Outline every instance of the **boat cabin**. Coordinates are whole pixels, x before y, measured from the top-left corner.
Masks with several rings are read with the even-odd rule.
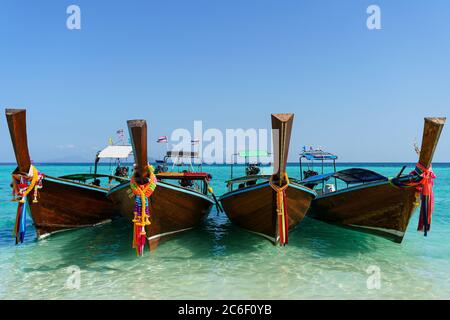
[[[260,162],[261,158],[266,158],[271,157],[271,153],[266,151],[258,150],[253,150],[249,151],[247,150],[233,154],[233,160],[230,166],[230,178],[227,182],[228,191],[233,191],[235,184],[239,190],[240,189],[255,185],[260,181],[269,181],[273,172],[273,168],[270,162],[268,164],[264,165]],[[238,162],[239,159],[243,159],[244,169],[244,175],[234,178],[236,167],[239,163]]]
[[[76,182],[106,189],[109,189],[129,179],[132,171],[125,163],[132,163],[131,158],[133,154],[132,146],[128,145],[110,145],[97,153],[94,164],[94,172],[87,174],[78,174],[66,175],[59,178],[69,180]],[[98,167],[101,160],[109,160],[109,174],[98,174]]]
[[[300,182],[301,184],[317,192],[319,196],[322,195],[338,191],[342,185],[346,188],[354,187],[358,185],[374,182],[383,181],[387,181],[389,178],[370,170],[359,168],[353,168],[337,171],[336,168],[336,161],[338,157],[331,153],[321,150],[321,148],[313,149],[311,146],[308,151],[305,146],[299,158]],[[325,173],[325,167],[331,165],[333,171],[331,172]],[[329,183],[330,178],[334,180],[333,183]],[[303,162],[307,160],[306,167]]]
[[[198,152],[184,151],[168,151],[162,161],[156,161],[155,173],[159,181],[163,181],[167,183],[174,184],[178,186],[205,194],[207,194],[208,184],[212,177],[211,175],[202,171],[202,162]]]

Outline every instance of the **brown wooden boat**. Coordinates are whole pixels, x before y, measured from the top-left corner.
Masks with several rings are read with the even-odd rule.
[[[108,222],[120,215],[112,203],[106,196],[108,189],[85,183],[80,183],[69,179],[53,177],[45,175],[42,182],[42,189],[40,189],[37,199],[37,203],[33,201],[33,197],[27,197],[31,215],[37,234],[37,238],[41,239],[53,233],[61,231],[98,225]],[[25,179],[30,180],[30,167],[32,166],[28,149],[26,122],[26,110],[18,109],[6,109],[6,116],[17,163],[18,167],[13,173],[14,179]]]
[[[150,198],[150,215],[149,219],[151,224],[146,229],[150,249],[154,249],[162,238],[192,229],[199,224],[202,220],[210,211],[214,203],[213,199],[208,196],[208,174],[200,172],[182,172],[178,173],[172,172],[165,172],[156,175],[157,179],[157,186]],[[136,165],[135,170],[136,179],[142,183],[148,178],[146,169],[148,165],[147,154],[147,125],[145,120],[130,120],[128,124],[130,135],[132,139]],[[130,222],[134,219],[135,197],[130,187],[130,182],[126,182],[114,188],[109,192],[108,196],[114,203],[123,216],[127,218]],[[198,188],[190,187],[181,187],[182,181],[195,181],[203,186]]]
[[[355,230],[380,236],[398,243],[402,241],[415,208],[419,205],[421,195],[418,188],[423,188],[424,176],[430,173],[429,169],[446,118],[426,118],[425,123],[419,161],[414,171],[409,174],[403,174],[405,166],[395,178],[390,179],[370,170],[355,168],[342,170],[328,174],[314,175],[302,180],[302,184],[315,189],[319,193],[318,197],[314,200],[308,213],[308,217]],[[431,213],[427,217],[427,201],[423,201],[420,221],[426,217],[425,225],[418,228],[427,232],[431,221]],[[311,152],[305,151],[300,157],[315,157],[315,160],[334,159],[328,154],[317,151]],[[336,180],[346,183],[346,188],[336,190]],[[335,184],[324,184],[330,179],[335,179]]]
[[[267,238],[275,244],[285,245],[288,241],[288,232],[294,228],[304,217],[312,201],[316,196],[315,192],[308,188],[289,180],[286,173],[286,166],[294,114],[272,114],[273,143],[275,148],[274,157],[274,171],[272,175],[255,174],[229,180],[228,184],[229,192],[220,197],[220,201],[229,219],[238,226]],[[237,189],[233,190],[233,185],[240,185]]]

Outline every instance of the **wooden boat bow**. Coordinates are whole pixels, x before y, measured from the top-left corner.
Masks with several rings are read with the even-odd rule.
[[[36,168],[30,170],[32,166],[29,151],[27,137],[26,110],[22,109],[6,109],[5,112],[18,168],[13,173],[13,182],[14,200],[19,201],[16,216],[16,225],[14,229],[17,243],[22,242],[26,229],[26,221],[28,213],[32,218],[38,239],[44,238],[55,232],[102,224],[110,221],[118,215],[111,201],[106,198],[106,190],[90,184],[75,182],[67,179],[51,177],[40,173]],[[18,183],[29,185],[24,192],[19,190]],[[23,204],[28,201],[27,207]]]

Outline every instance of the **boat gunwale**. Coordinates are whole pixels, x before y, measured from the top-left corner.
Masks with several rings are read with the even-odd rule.
[[[157,188],[161,186],[164,187],[171,189],[175,191],[186,193],[193,195],[208,201],[213,204],[215,204],[214,200],[208,196],[200,192],[181,187],[182,186],[176,186],[162,181],[158,181],[157,184]],[[116,186],[108,191],[107,193],[107,197],[108,197],[113,193],[123,189],[124,188],[129,187],[130,182],[128,181],[120,184],[121,185]]]
[[[252,186],[250,186],[243,188],[230,191],[220,196],[219,201],[221,201],[234,195],[249,191],[250,191],[266,187],[270,187],[270,183],[269,181],[265,181]],[[308,193],[313,196],[313,199],[317,198],[317,193],[313,190],[305,186],[298,184],[294,182],[289,182],[289,187],[292,187],[298,190],[304,191]]]
[[[398,186],[393,183],[393,181],[410,180],[408,179],[412,178],[416,176],[411,174],[412,175],[406,175],[399,178],[388,178],[388,180],[383,180],[375,181],[367,183],[363,183],[345,188],[337,190],[336,191],[324,194],[318,194],[315,200],[316,201],[321,199],[339,195],[347,192],[357,190],[389,184],[396,188],[404,189],[408,189],[415,188],[414,186]]]
[[[103,193],[107,193],[110,189],[82,183],[76,182],[75,181],[62,178],[58,177],[48,176],[50,175],[45,175],[44,180],[48,180],[56,183],[60,183],[69,185],[73,185],[75,187],[80,187],[94,191],[102,192]]]

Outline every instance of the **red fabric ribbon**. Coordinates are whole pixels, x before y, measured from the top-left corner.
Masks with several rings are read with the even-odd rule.
[[[411,173],[417,175],[423,178],[418,182],[414,184],[421,195],[421,205],[420,216],[418,226],[418,231],[423,231],[427,236],[427,231],[430,231],[431,219],[434,209],[434,194],[433,190],[434,180],[437,176],[433,173],[431,165],[428,169],[421,164],[417,162],[416,169]]]
[[[288,213],[287,198],[286,194],[286,190],[283,190],[283,199],[284,213],[285,231],[286,229],[285,237],[283,245],[289,244],[288,243],[289,226],[288,217],[289,219]]]

